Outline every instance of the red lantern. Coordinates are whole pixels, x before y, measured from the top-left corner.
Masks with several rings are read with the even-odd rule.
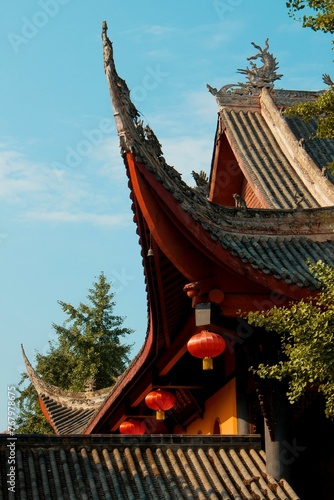
[[[189,340],[187,344],[187,348],[191,355],[203,359],[203,370],[213,369],[213,362],[212,358],[217,356],[223,353],[226,347],[226,342],[220,335],[204,330],[199,333],[195,335]]]
[[[125,421],[120,425],[119,430],[121,434],[144,434],[145,432],[145,426],[143,422],[136,420],[131,419],[127,421]]]
[[[156,411],[156,420],[163,420],[165,417],[165,412],[173,407],[176,401],[175,396],[169,392],[164,390],[158,389],[157,391],[153,391],[148,394],[145,398],[145,402],[148,407]]]

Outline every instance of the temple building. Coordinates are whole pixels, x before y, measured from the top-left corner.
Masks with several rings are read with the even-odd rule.
[[[217,89],[207,86],[218,106],[217,130],[213,142],[212,161],[207,173],[193,171],[194,187],[187,186],[176,169],[168,164],[159,141],[150,127],[144,123],[131,99],[126,82],[117,74],[112,47],[104,21],[102,33],[105,70],[140,243],[147,292],[148,324],[144,345],[114,386],[98,391],[89,386],[84,393],[68,393],[48,384],[38,376],[23,352],[28,374],[38,393],[43,411],[58,436],[37,439],[34,446],[27,436],[22,437],[21,461],[31,453],[35,453],[35,471],[44,463],[58,472],[60,488],[70,488],[80,480],[83,488],[92,488],[86,498],[308,499],[330,499],[334,486],[333,423],[325,419],[323,401],[316,392],[310,391],[295,405],[288,404],[285,384],[256,378],[249,367],[275,358],[279,348],[278,335],[250,326],[245,319],[248,312],[286,305],[317,293],[317,282],[307,263],[321,261],[334,267],[334,178],[327,165],[334,160],[334,140],[315,138],[316,122],[286,117],[283,112],[291,105],[316,99],[321,92],[276,89],[274,84],[280,77],[276,60],[269,50],[268,40],[263,49],[253,43],[255,54],[247,68],[239,71],[247,80]],[[58,468],[71,460],[67,475]],[[55,480],[49,480],[50,490],[57,489]],[[135,436],[122,435],[122,426]]]

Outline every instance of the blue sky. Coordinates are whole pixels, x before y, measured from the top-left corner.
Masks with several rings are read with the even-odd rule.
[[[95,278],[103,271],[113,286],[116,303],[115,313],[126,317],[124,325],[136,330],[129,342],[135,342],[133,354],[141,347],[146,331],[147,306],[140,252],[130,203],[126,177],[119,151],[102,59],[101,24],[105,18],[109,27],[108,34],[113,43],[117,69],[132,91],[133,101],[160,140],[166,161],[182,173],[184,180],[192,185],[191,170],[209,172],[216,121],[216,104],[205,83],[217,88],[244,79],[236,71],[247,66],[247,58],[255,53],[251,41],[263,46],[267,36],[283,77],[275,86],[290,89],[319,90],[323,88],[321,74],[333,72],[330,37],[301,27],[299,23],[289,18],[284,0],[159,1],[155,0],[91,1],[67,0],[7,1],[2,4],[0,57],[2,68],[0,103],[0,318],[2,346],[0,353],[0,430],[7,429],[7,386],[17,385],[24,367],[19,346],[23,343],[28,356],[33,362],[35,351],[45,353],[53,334],[52,323],[62,324],[65,319],[57,300],[69,302],[75,306],[84,301]]]

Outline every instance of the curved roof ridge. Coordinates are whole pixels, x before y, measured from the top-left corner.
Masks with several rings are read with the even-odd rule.
[[[64,407],[79,409],[86,409],[99,408],[109,394],[112,390],[114,386],[90,392],[70,391],[61,389],[47,382],[40,377],[32,366],[26,355],[22,343],[21,346],[22,354],[25,364],[27,373],[31,382],[35,388],[39,396],[45,396]]]

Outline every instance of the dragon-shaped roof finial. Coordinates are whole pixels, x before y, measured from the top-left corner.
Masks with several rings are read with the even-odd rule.
[[[283,75],[277,73],[278,64],[273,54],[268,51],[269,47],[268,37],[265,41],[265,45],[264,49],[252,42],[250,43],[259,51],[255,55],[247,58],[251,65],[245,69],[237,69],[238,72],[247,76],[247,83],[239,82],[236,84],[229,84],[225,85],[219,90],[207,84],[208,91],[215,96],[219,104],[222,105],[226,104],[226,98],[229,102],[230,98],[241,96],[249,96],[247,97],[259,96],[262,88],[272,89],[274,86],[274,81],[280,79]],[[259,67],[252,61],[258,59],[262,59],[263,65]]]
[[[250,61],[250,68],[242,69],[237,69],[238,72],[247,76],[248,84],[239,84],[243,86],[244,85],[261,88],[263,87],[272,88],[275,80],[279,79],[284,75],[277,74],[278,64],[273,54],[268,51],[269,47],[268,37],[265,42],[265,46],[264,49],[252,42],[252,45],[258,50],[257,54],[246,59]],[[262,60],[263,64],[261,67],[257,67],[253,61],[259,58]]]

